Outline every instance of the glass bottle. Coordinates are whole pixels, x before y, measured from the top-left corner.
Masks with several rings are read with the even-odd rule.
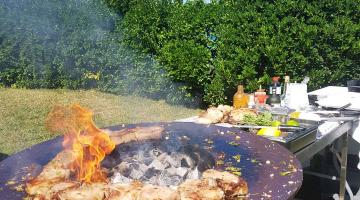
[[[272,84],[269,88],[269,93],[270,95],[268,99],[268,104],[269,104],[275,107],[279,107],[281,103],[281,96],[280,98],[281,92],[281,86],[279,82],[279,77],[273,77],[272,80]]]
[[[284,85],[283,94],[281,96],[281,106],[288,106],[287,97],[288,89],[290,81],[290,76],[285,76],[284,79]]]
[[[265,104],[266,100],[269,97],[266,94],[265,89],[262,89],[261,84],[260,87],[255,93],[255,102],[256,106],[263,106]]]
[[[244,93],[244,89],[243,85],[239,85],[237,89],[237,92],[234,94],[233,99],[233,106],[235,109],[242,108],[247,108],[248,106],[248,97],[246,93]]]
[[[248,104],[248,108],[255,108],[256,104],[255,103],[255,95],[253,94],[249,94],[248,97],[248,101],[249,99]]]

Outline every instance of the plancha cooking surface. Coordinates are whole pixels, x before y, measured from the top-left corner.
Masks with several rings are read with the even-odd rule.
[[[249,189],[249,199],[291,199],[296,193],[300,187],[302,182],[302,171],[300,163],[289,151],[280,145],[269,140],[235,128],[228,128],[211,125],[202,125],[191,123],[176,122],[172,123],[151,123],[115,126],[108,128],[114,131],[129,128],[159,125],[165,128],[164,140],[159,141],[171,146],[173,142],[180,140],[186,140],[186,144],[197,146],[208,151],[214,157],[216,164],[215,168],[222,170],[226,170],[242,176],[247,181]],[[62,150],[61,142],[63,137],[56,138],[34,146],[11,156],[0,162],[0,197],[7,199],[22,199],[25,195],[22,186],[26,181],[40,173],[42,167],[55,157],[58,152]]]

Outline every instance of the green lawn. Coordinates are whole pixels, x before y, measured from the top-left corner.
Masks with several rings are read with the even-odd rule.
[[[47,114],[54,105],[60,104],[62,105],[76,103],[91,109],[94,113],[94,119],[96,124],[100,127],[126,123],[130,123],[168,121],[189,117],[197,114],[200,111],[179,106],[173,106],[168,104],[163,101],[156,101],[134,96],[119,96],[100,92],[92,90],[86,91],[58,90],[36,90],[14,89],[8,89],[0,88],[0,161],[3,153],[9,155],[35,144],[49,139],[56,136],[47,132],[44,127],[44,120]]]

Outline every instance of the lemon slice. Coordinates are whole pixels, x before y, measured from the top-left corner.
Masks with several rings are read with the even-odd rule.
[[[290,118],[297,119],[298,119],[301,113],[302,112],[295,111],[297,112],[293,112],[290,114]]]
[[[286,125],[291,126],[299,126],[299,123],[297,121],[293,120],[289,120],[286,124]]]
[[[281,124],[281,122],[277,120],[273,121],[272,120],[271,126],[276,127],[280,126]]]
[[[266,127],[268,128],[263,128],[258,131],[257,134],[257,135],[264,136],[272,136],[277,137],[281,135],[281,131],[276,127]]]

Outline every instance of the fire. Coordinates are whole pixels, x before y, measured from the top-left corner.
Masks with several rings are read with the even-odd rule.
[[[55,106],[48,116],[46,122],[46,126],[50,131],[64,133],[64,138],[63,145],[64,149],[72,151],[73,161],[69,167],[74,174],[77,180],[83,182],[97,182],[106,180],[106,176],[101,169],[100,165],[106,154],[109,154],[115,147],[115,143],[110,139],[109,135],[97,128],[92,119],[93,113],[77,104],[69,106]]]

